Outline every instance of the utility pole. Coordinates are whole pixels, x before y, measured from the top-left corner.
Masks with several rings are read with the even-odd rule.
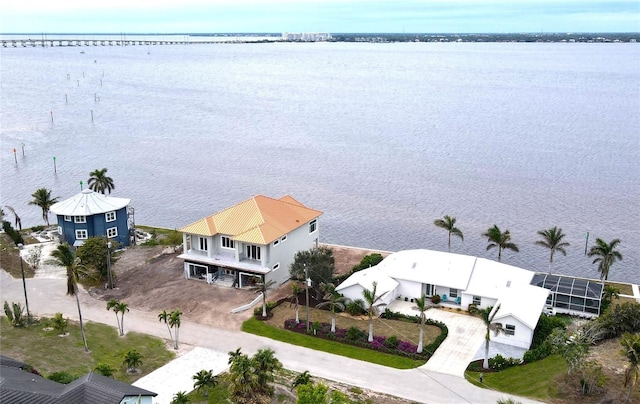
[[[111,262],[110,251],[112,244],[109,240],[107,243],[107,249],[108,247],[107,254],[107,261],[108,281],[108,285],[109,289],[113,289],[113,281],[111,269]]]
[[[27,314],[27,320],[29,324],[31,320],[31,319],[28,302],[26,284],[24,271],[23,264],[22,255],[20,254],[19,256],[20,262],[23,287],[25,299],[25,303]],[[24,244],[20,243],[19,242],[18,246],[20,252],[23,248],[23,245]]]
[[[309,322],[310,318],[309,301],[309,288],[311,285],[311,280],[308,275],[308,270],[306,264],[303,264],[304,266],[306,282],[306,289],[305,287],[306,293],[306,326],[307,334],[310,330],[310,327]]]

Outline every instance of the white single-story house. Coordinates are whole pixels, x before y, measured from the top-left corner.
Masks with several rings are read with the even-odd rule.
[[[189,279],[199,279],[235,287],[242,287],[253,284],[257,280],[267,283],[272,280],[279,285],[290,279],[289,268],[297,252],[317,247],[319,242],[319,223],[318,219],[322,212],[307,207],[288,195],[278,199],[258,195],[219,212],[178,229],[183,235],[183,253],[178,258],[184,259],[184,276]]]
[[[335,289],[349,299],[362,299],[362,292],[365,288],[371,290],[373,281],[377,282],[377,295],[383,295],[382,302],[388,304],[395,299],[415,299],[425,295],[429,297],[439,294],[444,304],[467,310],[471,304],[481,308],[492,306],[498,309],[493,322],[501,323],[506,332],[492,338],[496,341],[528,349],[531,343],[534,329],[545,306],[549,290],[529,284],[536,273],[524,269],[481,258],[457,254],[422,249],[401,251],[391,254],[376,266],[354,273]]]

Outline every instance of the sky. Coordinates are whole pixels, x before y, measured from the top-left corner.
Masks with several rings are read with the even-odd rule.
[[[52,0],[19,1],[15,0],[0,0],[0,32],[5,33],[246,33],[319,32],[342,33],[499,33],[531,32],[640,32],[640,0],[383,0]]]

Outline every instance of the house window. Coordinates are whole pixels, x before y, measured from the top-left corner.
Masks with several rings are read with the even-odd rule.
[[[281,241],[283,242],[287,240],[287,235],[283,235],[285,236],[282,236]]]
[[[204,237],[199,237],[199,246],[201,251],[208,251],[208,239]]]
[[[86,223],[86,216],[75,216],[74,218],[74,222],[77,223]]]
[[[116,212],[114,211],[109,212],[105,213],[105,216],[106,222],[111,222],[116,220]]]
[[[68,215],[64,215],[64,221],[65,221],[71,222],[72,218],[71,220],[71,216]]]
[[[88,238],[88,234],[87,230],[76,230],[75,233],[75,238],[78,239],[86,239]]]
[[[275,263],[277,264],[274,264],[272,268],[274,272],[275,271],[278,269],[279,269],[279,263]]]
[[[247,248],[247,257],[250,259],[259,260],[261,259],[260,252],[260,247],[258,246],[252,245],[248,245]]]
[[[316,231],[317,229],[317,219],[313,219],[309,224],[309,233],[312,233]]]
[[[234,241],[231,238],[224,236],[221,237],[222,243],[222,247],[225,248],[234,249],[235,247]]]
[[[273,245],[274,247],[278,245],[280,241],[281,240],[275,240],[273,243]]]
[[[458,297],[458,290],[453,288],[450,288],[449,293],[450,298],[454,298],[454,299]]]
[[[473,296],[473,304],[477,306],[480,306],[481,304],[481,297],[479,296]]]
[[[118,236],[118,231],[117,227],[107,228],[107,238],[113,238]]]
[[[515,335],[515,325],[507,324],[505,326],[505,334],[510,335]]]

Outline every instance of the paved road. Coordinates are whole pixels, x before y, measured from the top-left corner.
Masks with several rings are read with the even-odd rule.
[[[207,348],[226,353],[240,347],[245,353],[252,354],[259,349],[269,347],[275,351],[276,355],[286,368],[300,372],[307,370],[313,375],[423,403],[496,403],[498,399],[507,398],[506,394],[476,387],[457,376],[427,370],[426,365],[418,369],[398,370],[296,346],[241,332],[227,330],[205,325],[183,321],[180,331],[181,343]],[[41,316],[53,316],[57,311],[72,319],[78,319],[78,314],[74,298],[65,295],[66,288],[64,279],[27,279],[27,287],[31,313]],[[166,340],[166,325],[157,321],[157,314],[132,309],[125,317],[125,329],[157,336]],[[80,298],[84,319],[114,326],[113,313],[106,311],[105,302],[91,298],[86,292],[81,291]],[[25,303],[21,280],[12,278],[4,271],[0,270],[0,301]],[[523,398],[513,397],[524,404],[536,402]]]

